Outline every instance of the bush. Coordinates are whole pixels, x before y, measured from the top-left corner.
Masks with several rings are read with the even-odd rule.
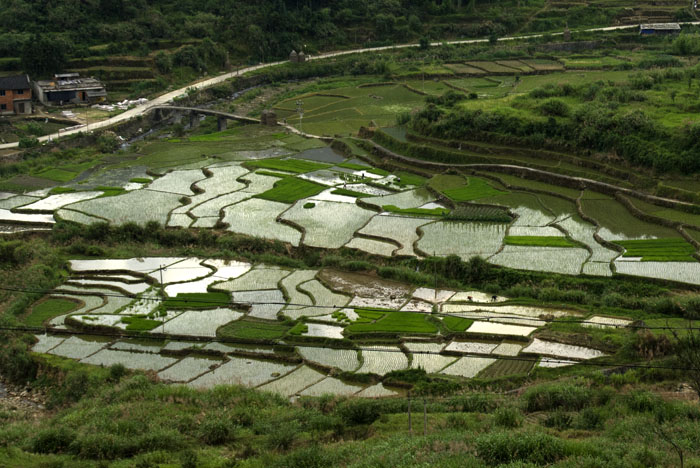
[[[576,419],[574,424],[577,428],[581,429],[590,430],[595,430],[601,428],[605,420],[605,419],[601,411],[597,409],[593,408],[586,408],[581,411]]]
[[[39,141],[36,137],[21,137],[19,140],[19,148],[33,148],[39,146],[40,142]]]
[[[123,376],[127,375],[127,370],[125,366],[121,363],[117,363],[110,366],[109,373],[109,377],[111,381],[115,382],[119,382]]]
[[[284,457],[275,464],[274,467],[285,468],[321,468],[338,466],[335,461],[335,457],[330,453],[322,448],[317,446],[313,446],[298,450]]]
[[[549,99],[540,105],[540,110],[544,115],[564,117],[569,115],[570,110],[568,105],[562,101],[555,99]]]
[[[289,449],[296,439],[297,435],[300,431],[300,425],[296,422],[287,422],[268,429],[267,444],[270,449],[276,449],[285,451]]]
[[[358,399],[351,399],[338,406],[337,413],[345,423],[349,425],[366,424],[371,424],[379,418],[380,414],[379,403],[372,400]]]
[[[544,422],[545,427],[555,428],[560,430],[567,429],[571,426],[573,420],[572,416],[565,412],[561,411],[556,411],[548,415]]]
[[[69,448],[70,444],[74,441],[76,436],[74,432],[65,427],[59,427],[40,431],[31,441],[31,450],[36,453],[51,454],[63,453]]]
[[[229,422],[218,419],[207,419],[199,426],[198,437],[204,443],[210,445],[220,445],[232,440],[233,432]]]
[[[627,405],[631,410],[639,412],[648,412],[656,410],[662,403],[659,397],[652,393],[647,391],[634,391],[628,395],[626,401]]]
[[[517,408],[509,406],[504,406],[497,409],[494,413],[494,420],[496,425],[502,427],[513,428],[518,427],[522,424],[523,418],[522,414]]]
[[[521,433],[515,434],[511,432],[494,432],[479,436],[476,440],[477,456],[489,464],[495,465],[520,461],[534,463],[539,465],[550,464],[566,456],[567,452],[566,446],[561,439],[542,433]]]
[[[555,409],[575,411],[582,409],[590,404],[592,395],[589,389],[580,385],[568,384],[560,384],[555,383],[542,385],[528,389],[523,396],[526,401],[527,411],[545,411]]]

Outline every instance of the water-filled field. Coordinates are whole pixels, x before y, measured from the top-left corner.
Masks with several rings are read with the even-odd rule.
[[[388,372],[411,368],[471,379],[482,372],[500,375],[522,371],[521,366],[507,366],[507,358],[524,354],[531,366],[539,356],[577,361],[605,356],[601,350],[531,337],[552,318],[581,317],[580,311],[516,305],[508,297],[492,297],[480,291],[438,290],[382,279],[372,275],[328,269],[295,270],[268,265],[192,257],[156,257],[150,258],[71,260],[72,276],[34,306],[28,319],[38,324],[47,323],[63,328],[65,335],[39,335],[33,351],[52,354],[99,366],[122,364],[128,368],[155,371],[162,380],[201,388],[224,384],[243,384],[286,396],[330,393],[377,397],[395,394],[380,383]],[[435,320],[427,320],[436,310],[442,319],[468,320],[458,338],[446,341]],[[629,318],[594,316],[589,321],[595,327],[623,327],[630,324]],[[354,340],[386,336],[393,333],[397,344],[368,345]],[[362,384],[337,378],[338,371],[373,375]],[[137,333],[136,339],[112,334],[90,337],[91,330]],[[80,331],[88,336],[71,336],[71,331]],[[388,308],[372,309],[377,302]]]
[[[68,184],[56,194],[47,189],[24,194],[5,193],[0,201],[0,219],[27,227],[51,226],[57,218],[85,224],[101,221],[115,224],[156,222],[174,228],[225,229],[239,234],[328,249],[346,247],[381,256],[457,255],[466,260],[476,255],[506,267],[575,275],[610,276],[617,273],[693,283],[700,277],[700,264],[691,255],[695,249],[675,229],[641,220],[613,197],[588,190],[581,193],[574,189],[519,178],[512,175],[490,173],[519,188],[511,191],[488,178],[439,174],[431,179],[402,171],[395,173],[375,167],[360,154],[340,154],[316,140],[306,140],[308,149],[298,150],[298,137],[261,130],[253,125],[222,133],[220,142],[215,132],[204,140],[151,142],[145,147],[138,166],[141,173],[151,162],[158,170],[133,182],[122,174],[128,166],[108,168],[81,183]],[[678,251],[686,252],[685,261],[666,262],[664,257],[646,257],[636,263],[615,260],[622,254],[600,240],[619,241],[621,251],[630,239],[674,239]],[[470,212],[460,209],[474,203],[497,205],[510,212],[513,221],[471,221],[460,216],[450,217],[451,207],[434,203],[439,192],[456,202],[455,214]],[[173,156],[195,151],[198,141],[207,158],[192,166],[193,158],[182,158],[180,164]],[[122,186],[100,187],[91,181],[118,180]],[[571,199],[581,194],[580,212]],[[633,202],[649,211],[658,212],[640,201]],[[364,304],[386,305],[386,301],[376,300]],[[421,309],[420,304],[412,304],[406,310]],[[206,288],[210,283],[203,281],[197,288]],[[171,285],[169,291],[185,291]],[[523,191],[530,187],[538,192]]]

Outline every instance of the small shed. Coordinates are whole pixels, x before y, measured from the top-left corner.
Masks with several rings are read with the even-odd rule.
[[[304,63],[306,60],[306,56],[303,51],[300,51],[298,54],[298,56],[297,61],[300,63]]]
[[[263,125],[272,126],[276,126],[277,124],[277,116],[275,112],[271,110],[263,110],[261,114],[260,123]]]
[[[640,35],[659,35],[678,34],[681,30],[681,26],[677,23],[655,23],[653,24],[640,24],[639,31]]]
[[[298,61],[298,55],[296,51],[294,50],[292,50],[289,56],[289,61],[293,63],[297,63]]]

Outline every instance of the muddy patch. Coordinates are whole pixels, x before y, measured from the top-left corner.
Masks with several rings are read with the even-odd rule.
[[[347,295],[351,295],[369,298],[406,298],[410,297],[412,289],[406,284],[380,278],[376,276],[366,274],[346,272],[330,269],[324,269],[320,271],[318,276],[324,284],[333,290]]]

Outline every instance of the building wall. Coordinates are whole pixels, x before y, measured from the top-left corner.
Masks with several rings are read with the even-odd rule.
[[[31,89],[25,89],[21,95],[19,90],[4,90],[4,97],[0,89],[0,114],[5,115],[14,114],[14,99],[27,99],[31,100],[32,96]],[[3,109],[3,104],[6,109]]]

